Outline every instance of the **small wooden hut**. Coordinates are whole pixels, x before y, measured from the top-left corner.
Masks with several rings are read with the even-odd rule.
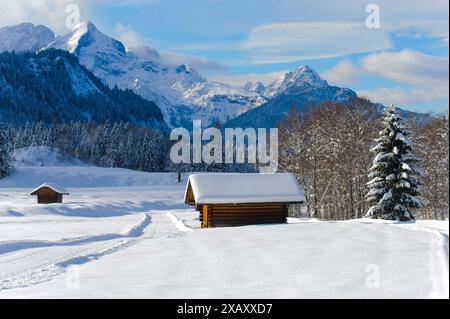
[[[29,194],[32,195],[37,195],[37,199],[39,204],[62,203],[63,201],[63,195],[69,195],[69,193],[64,189],[63,188],[48,184],[49,183],[44,183],[35,189]]]
[[[305,197],[294,175],[289,173],[275,174],[195,174],[190,176],[187,183],[185,194],[185,203],[196,207],[199,212],[199,216],[202,226],[206,228],[220,226],[235,226],[255,224],[280,223],[286,223],[288,214],[289,205],[304,203]]]

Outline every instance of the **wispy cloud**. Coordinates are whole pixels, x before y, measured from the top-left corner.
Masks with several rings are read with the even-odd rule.
[[[416,87],[405,88],[401,87],[383,87],[370,90],[362,90],[358,91],[359,95],[368,98],[374,102],[381,103],[385,105],[395,104],[395,105],[403,107],[407,106],[409,109],[421,112],[426,112],[429,108],[420,106],[429,103],[435,103],[435,101],[440,99],[447,100],[447,102],[442,102],[440,109],[435,111],[444,112],[448,112],[448,89],[443,91],[441,87],[430,87],[426,86],[420,87],[416,86]]]
[[[114,37],[124,43],[128,48],[132,47],[141,46],[145,44],[148,40],[142,37],[138,32],[134,31],[131,27],[127,26],[120,22],[116,24],[116,25],[113,32]]]
[[[348,22],[296,22],[292,23],[269,24],[256,27],[250,32],[247,40],[239,46],[245,56],[249,59],[251,63],[260,64],[285,63],[306,60],[336,57],[359,53],[371,52],[385,50],[392,48],[392,44],[388,34],[384,31],[380,29],[367,29],[364,23]]]
[[[398,82],[398,86],[384,87],[378,87],[368,90],[359,90],[359,94],[369,98],[376,102],[380,102],[386,104],[394,103],[400,105],[411,105],[425,103],[429,103],[437,99],[449,99],[449,60],[448,56],[436,56],[424,54],[413,50],[405,50],[398,52],[383,52],[370,54],[356,63],[352,63],[349,61],[341,62],[331,69],[323,73],[324,78],[336,84],[348,84],[357,77],[367,77],[373,75]]]
[[[392,33],[397,36],[401,36],[413,38],[425,38],[425,37],[441,39],[443,43],[448,42],[449,34],[449,21],[442,19],[436,19],[432,20],[428,19],[419,20],[411,21],[413,20],[390,23],[386,23],[385,28]]]
[[[183,54],[171,51],[162,51],[158,52],[162,60],[169,65],[175,65],[188,64],[194,67],[198,71],[207,75],[214,74],[218,72],[223,72],[226,68],[224,65],[206,58],[197,56]],[[129,48],[144,46],[148,46],[154,40],[146,38],[129,26],[123,24],[120,22],[116,24],[114,31],[114,36],[125,44]]]
[[[409,50],[405,50],[398,52],[384,52],[370,55],[364,58],[362,62],[362,67],[364,71],[372,74],[376,74],[396,81],[402,83],[417,85],[439,85],[443,84],[447,86],[449,81],[449,60],[448,56],[437,56],[427,55],[417,51]]]
[[[446,99],[448,102],[449,94],[449,57],[443,57],[426,55],[416,51],[406,50],[399,52],[389,52],[376,54],[369,56],[363,60],[362,66],[365,71],[372,74],[376,74],[403,84],[409,84],[409,87],[399,87],[377,88],[373,90],[359,92],[359,93],[372,99],[384,103],[394,103],[400,105],[415,105],[425,103],[430,103],[438,99]]]

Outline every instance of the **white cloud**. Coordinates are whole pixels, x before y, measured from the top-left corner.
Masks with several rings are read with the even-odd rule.
[[[333,85],[347,85],[356,83],[358,79],[361,74],[360,68],[354,64],[349,60],[343,60],[336,65],[332,68],[322,73],[321,72],[321,77],[326,80]]]
[[[30,22],[36,24],[41,24],[50,28],[59,35],[63,35],[70,31],[65,24],[68,13],[65,12],[67,6],[71,4],[75,4],[79,6],[80,10],[80,21],[90,20],[95,21],[93,9],[93,4],[113,6],[130,6],[134,5],[158,3],[160,0],[70,0],[0,0],[0,27],[14,25],[26,22]]]
[[[252,82],[256,82],[260,81],[265,85],[267,85],[278,79],[282,75],[287,73],[289,71],[281,71],[265,73],[260,74],[252,73],[248,74],[232,75],[224,75],[220,76],[210,77],[210,80],[237,86],[242,86],[248,82],[248,81]]]
[[[433,56],[410,50],[404,50],[399,52],[387,52],[371,54],[364,58],[361,62],[361,71],[370,74],[381,76],[403,85],[402,87],[381,87],[370,90],[362,90],[358,93],[375,101],[385,104],[412,105],[416,104],[429,103],[437,99],[449,99],[449,58],[441,56]]]
[[[432,86],[437,85],[448,85],[449,79],[449,60],[448,56],[433,56],[424,54],[417,51],[409,50],[405,50],[398,52],[386,52],[373,54],[369,55],[363,59],[362,64],[364,71],[368,73],[380,75],[386,78],[394,80],[401,83]]]
[[[354,63],[349,60],[342,61],[332,68],[322,73],[323,77],[328,80],[340,84],[354,82],[355,79],[363,74],[376,75],[404,84],[432,86],[448,85],[449,81],[449,56],[437,56],[429,55],[413,50],[403,50],[398,52],[387,52],[373,53],[366,56],[358,62]]]
[[[141,46],[145,44],[146,40],[141,37],[138,33],[128,26],[126,26],[122,23],[120,22],[116,24],[116,25],[113,32],[115,38],[119,40],[124,43],[126,47],[131,48],[129,47],[134,47]]]
[[[448,56],[436,56],[428,55],[412,50],[404,50],[399,52],[389,52],[373,53],[368,55],[356,63],[346,60],[339,63],[334,67],[327,71],[322,73],[322,76],[334,84],[344,84],[354,83],[357,78],[364,76],[376,75],[396,82],[400,85],[397,87],[379,87],[369,90],[360,90],[358,94],[368,98],[375,102],[379,102],[387,105],[393,103],[399,105],[413,106],[419,104],[430,103],[438,99],[449,99],[449,60]]]
[[[406,88],[398,87],[386,88],[388,87],[377,88],[373,90],[362,90],[358,91],[358,95],[368,98],[374,102],[378,102],[386,105],[395,104],[399,106],[405,106],[414,107],[418,111],[422,111],[416,107],[419,104],[430,103],[438,99],[448,99],[449,93],[448,87],[431,87],[425,86],[421,87],[417,86],[416,87]],[[448,101],[445,105],[448,111]]]
[[[293,23],[269,24],[256,27],[250,33],[247,40],[239,46],[241,51],[249,58],[252,63],[260,64],[281,63],[293,62],[303,60],[336,57],[359,53],[379,51],[383,50],[390,49],[392,46],[388,33],[380,29],[368,29],[363,22],[359,23],[351,22],[297,22]]]
[[[16,0],[12,1],[8,0],[0,0],[0,27],[3,26],[14,25],[25,22],[30,22],[36,24],[42,24],[50,28],[58,34],[66,34],[69,30],[65,25],[67,14],[65,11],[67,6],[70,4],[76,4],[80,6],[81,21],[88,20],[91,13],[90,10],[89,1],[85,0],[61,0],[57,1],[43,0]]]

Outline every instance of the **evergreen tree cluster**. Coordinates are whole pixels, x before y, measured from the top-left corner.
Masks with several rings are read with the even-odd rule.
[[[126,168],[149,172],[156,171],[164,171],[166,166],[169,147],[168,138],[158,131],[148,128],[135,126],[124,122],[111,123],[108,121],[102,124],[74,122],[64,123],[52,123],[48,125],[42,122],[32,123],[19,127],[10,124],[5,130],[6,136],[11,142],[8,149],[9,153],[15,150],[32,146],[47,146],[59,149],[62,154],[71,156],[79,160],[103,167],[111,167]]]
[[[10,147],[8,138],[7,140],[6,131],[6,127],[0,123],[0,179],[10,174],[12,170],[12,166],[11,159],[9,153],[9,149]]]
[[[77,57],[65,51],[51,49],[35,53],[10,53],[6,52],[0,54],[0,121],[17,124],[41,121],[48,124],[54,121],[63,122],[75,121],[80,122],[88,121],[97,123],[112,122],[128,122],[137,125],[156,128],[162,130],[167,130],[161,111],[155,103],[146,100],[129,90],[122,90],[115,87],[111,89],[78,62]]]

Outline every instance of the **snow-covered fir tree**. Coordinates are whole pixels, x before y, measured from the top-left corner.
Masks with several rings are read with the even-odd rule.
[[[1,124],[0,127],[0,179],[10,174],[12,170],[11,158],[10,158],[8,150],[9,150],[8,141],[6,137],[5,130],[5,129]]]
[[[380,137],[375,140],[377,145],[370,150],[376,154],[369,172],[369,176],[367,200],[374,205],[368,211],[366,217],[379,218],[391,220],[406,221],[410,221],[415,220],[413,210],[425,206],[426,202],[421,196],[419,188],[420,184],[418,178],[423,175],[423,171],[419,165],[419,160],[413,153],[413,146],[407,137],[412,133],[404,127],[403,120],[393,105],[385,109],[385,115],[383,121],[383,130],[379,132]]]

